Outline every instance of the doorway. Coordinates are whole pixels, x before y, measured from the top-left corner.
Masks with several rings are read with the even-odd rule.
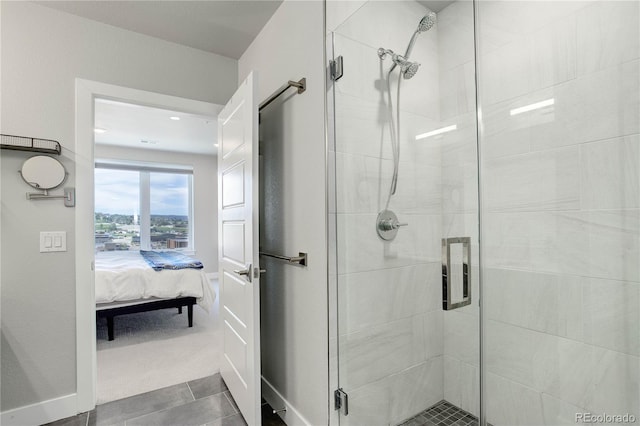
[[[96,124],[94,114],[96,100],[100,99],[157,108],[179,113],[210,117],[216,117],[222,106],[208,103],[85,80],[76,79],[76,133],[77,201],[75,243],[77,248],[76,260],[77,356],[77,382],[79,410],[84,411],[90,410],[95,406],[97,395],[96,389],[97,377],[96,305],[95,282],[95,261],[94,196],[95,190],[94,167],[96,156],[96,150],[94,144]],[[215,216],[210,220],[215,224]],[[212,242],[213,246],[217,247],[217,242]],[[212,270],[218,270],[216,265]]]
[[[215,233],[215,214],[216,194],[208,189],[216,179],[215,158],[216,118],[111,100],[95,99],[95,169],[94,173],[95,215],[95,266],[97,319],[97,403],[100,404],[216,374],[220,369],[221,341],[218,316],[216,268],[217,264],[216,241],[210,241]],[[204,265],[203,270],[152,271],[141,256],[141,250],[185,256]],[[187,314],[187,308],[149,310],[160,296],[165,299],[178,298],[192,291],[200,298]],[[127,312],[123,315],[109,316],[114,312]]]

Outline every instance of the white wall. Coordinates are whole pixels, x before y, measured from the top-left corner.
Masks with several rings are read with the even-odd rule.
[[[213,273],[218,271],[217,211],[217,157],[213,155],[191,154],[180,152],[138,149],[95,144],[95,158],[102,159],[131,160],[189,166],[193,167],[193,190],[194,252],[194,256],[204,263],[204,272]]]
[[[262,313],[262,374],[301,416],[312,425],[326,424],[328,420],[328,365],[326,207],[324,115],[323,6],[321,1],[302,2],[285,1],[239,61],[239,82],[252,70],[258,71],[259,96],[263,100],[288,80],[307,78],[307,91],[299,95],[292,89],[263,112],[260,130],[264,156],[262,164],[268,179],[277,184],[265,190],[273,198],[261,201],[268,214],[260,224],[262,233],[262,250],[295,256],[300,251],[309,253],[308,268],[301,268],[261,258],[261,266],[268,270],[261,279]],[[300,421],[300,416],[295,416],[291,409],[283,416],[290,425]],[[279,400],[269,400],[274,407],[282,406]]]
[[[48,138],[60,141],[64,149],[60,159],[71,173],[66,186],[74,186],[75,177],[73,165],[75,77],[221,104],[225,104],[237,83],[237,64],[235,60],[188,48],[80,18],[28,2],[2,2],[1,26],[2,94],[2,133]],[[24,194],[29,190],[16,172],[28,154],[2,150],[2,235],[1,368],[2,390],[0,411],[7,410],[74,393],[76,389],[75,294],[74,209],[64,207],[61,201],[27,201]],[[67,230],[68,252],[40,254],[38,250],[38,233],[47,230]]]

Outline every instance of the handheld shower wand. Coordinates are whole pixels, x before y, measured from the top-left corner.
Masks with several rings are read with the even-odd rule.
[[[419,23],[411,38],[403,57],[407,61],[408,61],[418,36],[418,35],[431,29],[435,25],[436,21],[436,13],[430,12],[422,18]],[[391,69],[392,71],[399,64],[394,62],[394,64]]]
[[[423,17],[419,23],[417,28],[411,38],[408,46],[405,52],[404,57],[408,60],[418,35],[423,32],[430,30],[436,23],[436,13],[430,12]]]

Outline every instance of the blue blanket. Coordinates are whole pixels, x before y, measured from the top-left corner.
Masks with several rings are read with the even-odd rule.
[[[150,251],[140,250],[140,253],[148,264],[156,271],[160,271],[164,269],[175,270],[188,268],[193,269],[203,269],[203,264],[199,261],[194,259],[181,253],[173,251]]]

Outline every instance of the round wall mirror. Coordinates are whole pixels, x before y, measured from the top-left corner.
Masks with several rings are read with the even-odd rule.
[[[20,173],[25,182],[34,188],[42,190],[47,190],[55,188],[61,185],[66,179],[67,173],[63,165],[57,159],[47,156],[40,155],[31,157],[24,162]]]

